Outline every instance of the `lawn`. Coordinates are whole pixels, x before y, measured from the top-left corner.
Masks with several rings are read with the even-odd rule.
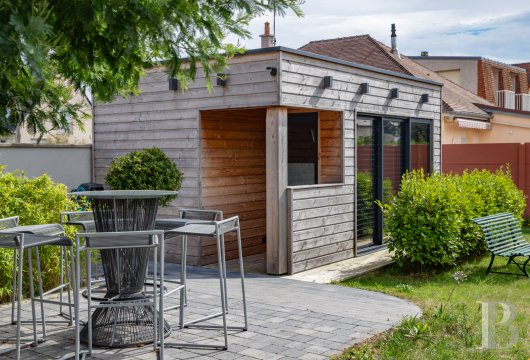
[[[422,317],[405,319],[401,325],[393,330],[344,352],[338,359],[510,359],[530,360],[530,333],[529,329],[530,307],[530,279],[520,276],[511,276],[496,274],[485,275],[489,260],[489,254],[479,258],[470,260],[456,268],[447,270],[415,272],[405,270],[394,265],[362,277],[343,281],[340,285],[382,292],[409,300],[421,307],[424,313]],[[482,342],[482,311],[480,302],[501,302],[513,305],[516,315],[510,327],[494,324],[496,348],[480,349]],[[503,258],[496,258],[494,267],[499,271],[519,271],[515,266],[505,267],[507,261]],[[467,279],[458,285],[453,278],[453,274],[459,270],[467,275]],[[496,305],[496,323],[501,321],[503,312],[501,306]],[[530,239],[530,228],[525,228],[525,238]],[[517,341],[511,342],[512,328]],[[454,292],[449,302],[447,301],[454,287]]]

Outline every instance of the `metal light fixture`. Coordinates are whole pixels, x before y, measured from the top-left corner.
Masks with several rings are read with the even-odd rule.
[[[178,90],[178,80],[174,78],[169,78],[169,90],[173,90],[174,91]]]
[[[369,84],[367,83],[361,83],[360,86],[360,90],[361,94],[368,94],[369,92]]]
[[[272,76],[276,76],[277,74],[277,68],[275,67],[265,67],[267,68],[265,69],[270,71],[270,75]]]
[[[399,89],[397,88],[392,88],[390,92],[390,97],[391,99],[395,99],[399,98]]]
[[[226,86],[227,80],[227,74],[222,73],[218,73],[216,82],[217,86]]]
[[[333,77],[331,76],[324,76],[323,80],[323,84],[324,88],[331,88],[333,85]]]
[[[428,103],[429,101],[429,94],[423,94],[422,93],[420,102],[423,103]]]

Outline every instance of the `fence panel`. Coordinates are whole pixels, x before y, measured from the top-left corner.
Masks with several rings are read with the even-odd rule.
[[[446,144],[442,145],[442,171],[445,173],[461,173],[465,170],[482,169],[493,171],[502,166],[510,165],[513,181],[524,192],[527,197],[527,204],[525,216],[530,216],[530,208],[528,205],[528,198],[530,194],[530,143],[523,144],[511,143],[495,143],[491,144]]]

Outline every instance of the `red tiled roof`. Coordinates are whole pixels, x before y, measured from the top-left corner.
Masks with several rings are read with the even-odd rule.
[[[399,58],[395,57],[390,48],[384,44],[374,39],[369,35],[361,35],[341,38],[317,41],[313,41],[301,47],[300,50],[306,51],[322,55],[336,58],[361,64],[368,65],[425,79],[436,81],[444,84],[442,91],[442,98],[444,111],[449,111],[466,115],[470,117],[486,120],[490,118],[488,114],[474,104],[479,104],[494,105],[487,101],[468,91],[458,85],[403,55]]]
[[[527,73],[527,75],[529,86],[530,84],[530,62],[526,63],[514,64],[512,65],[518,67],[525,69]]]
[[[344,60],[360,64],[368,65],[382,69],[410,75],[413,75],[406,69],[392,56],[389,57],[384,50],[380,47],[378,42],[369,35],[360,35],[356,36],[346,37],[326,40],[312,41],[298,49],[305,51],[326,56]]]

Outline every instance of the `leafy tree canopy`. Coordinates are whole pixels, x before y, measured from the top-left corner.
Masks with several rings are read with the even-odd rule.
[[[0,0],[0,135],[15,126],[24,124],[31,133],[42,135],[51,129],[68,129],[68,120],[72,119],[81,126],[80,104],[72,100],[74,90],[89,98],[90,94],[98,100],[109,101],[115,96],[137,93],[137,86],[144,68],[165,59],[169,75],[185,82],[194,78],[197,63],[202,64],[206,75],[220,71],[226,66],[228,58],[243,50],[236,45],[222,43],[228,33],[249,37],[247,26],[252,18],[275,8],[279,16],[290,10],[301,17],[301,0],[9,0]],[[184,57],[189,59],[188,66],[182,66]]]

